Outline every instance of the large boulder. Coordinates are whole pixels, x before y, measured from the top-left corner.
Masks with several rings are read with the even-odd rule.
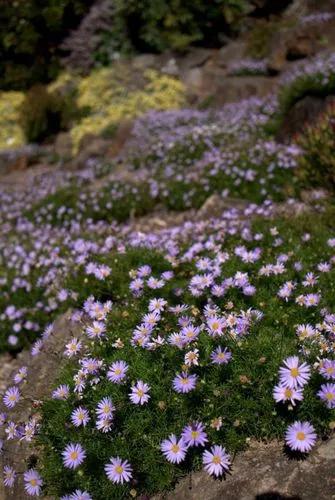
[[[315,96],[307,96],[298,101],[289,111],[286,115],[277,134],[277,140],[279,141],[286,142],[291,140],[293,136],[303,131],[307,124],[312,124],[320,114],[322,114],[331,103],[335,102],[335,95],[324,98]]]

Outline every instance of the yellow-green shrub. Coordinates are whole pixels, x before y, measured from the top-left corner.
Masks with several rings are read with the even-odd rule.
[[[19,124],[18,117],[19,119],[19,109],[24,99],[24,94],[21,92],[8,91],[10,92],[0,92],[0,149],[10,148],[23,145],[25,141],[23,132]]]
[[[132,82],[134,75],[129,75],[125,69],[119,75],[117,69],[102,68],[93,72],[87,77],[82,79],[79,84],[77,106],[87,114],[71,131],[74,147],[78,149],[81,139],[87,134],[102,134],[106,128],[110,128],[124,120],[134,118],[151,109],[163,110],[181,107],[184,101],[184,86],[180,81],[167,75],[163,75],[151,70],[139,76],[140,88],[136,88],[136,82]]]

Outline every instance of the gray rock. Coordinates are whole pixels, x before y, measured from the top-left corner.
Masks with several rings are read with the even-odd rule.
[[[150,68],[154,68],[158,65],[158,61],[159,57],[154,54],[142,54],[133,58],[132,63],[132,65],[135,69],[140,70],[144,70]]]
[[[175,58],[170,58],[165,65],[161,68],[161,72],[167,74],[171,76],[178,76],[180,72],[177,62]]]
[[[329,96],[325,98],[313,96],[306,96],[295,104],[287,113],[277,134],[277,140],[284,142],[291,139],[293,135],[301,132],[305,128],[307,124],[315,121],[319,115],[325,111],[328,105],[335,102],[335,96]]]
[[[6,174],[11,171],[16,170],[23,170],[32,164],[36,162],[39,158],[45,154],[45,149],[39,145],[33,144],[24,146],[10,149],[2,150],[0,152],[0,174]]]
[[[231,63],[244,58],[246,51],[246,43],[243,41],[234,41],[220,49],[218,54],[217,61],[218,66],[227,68]]]
[[[152,500],[280,500],[331,500],[335,498],[335,438],[331,438],[328,442],[320,444],[305,460],[294,460],[284,454],[282,443],[278,442],[272,442],[268,444],[253,442],[248,450],[237,455],[233,462],[231,474],[227,475],[223,480],[215,480],[202,471],[188,476],[180,482],[172,492],[155,496]]]

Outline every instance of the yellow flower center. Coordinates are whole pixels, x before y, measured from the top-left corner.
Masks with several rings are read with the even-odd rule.
[[[285,397],[287,398],[291,398],[292,396],[292,390],[290,389],[285,389]]]
[[[182,378],[181,381],[181,383],[185,385],[186,384],[190,381],[189,380],[188,378]]]
[[[326,399],[329,400],[333,400],[335,397],[333,393],[329,392],[327,393],[326,394]]]
[[[138,388],[137,393],[138,397],[143,397],[144,395],[144,394],[143,390],[139,389]]]
[[[73,451],[72,453],[71,451],[70,457],[72,460],[76,460],[78,457],[78,453],[77,451]]]
[[[221,462],[221,457],[217,455],[213,456],[212,462],[215,464],[220,464]]]
[[[120,375],[122,371],[120,368],[116,368],[118,369],[115,369],[115,373],[116,375]]]
[[[191,434],[192,438],[195,439],[199,436],[199,432],[197,431],[192,431]]]
[[[296,438],[300,441],[301,441],[305,440],[305,436],[306,437],[304,432],[301,431],[297,433]]]
[[[116,473],[118,474],[122,474],[123,472],[123,467],[121,465],[117,465],[115,468]]]
[[[212,322],[212,330],[216,330],[220,327],[219,326],[218,322],[214,322],[213,324]]]
[[[326,372],[329,374],[333,374],[335,371],[335,369],[332,367],[328,367],[327,369],[326,367]]]
[[[299,375],[299,371],[298,368],[294,367],[296,368],[291,368],[290,373],[292,377],[297,377]]]
[[[37,486],[37,480],[36,479],[32,479],[29,481],[32,486],[35,487]]]
[[[171,450],[173,453],[177,453],[181,450],[180,449],[179,445],[175,444],[173,445],[172,446]]]

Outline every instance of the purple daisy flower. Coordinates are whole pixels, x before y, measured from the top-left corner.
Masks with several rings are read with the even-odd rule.
[[[327,407],[331,409],[335,407],[335,384],[333,383],[329,383],[321,385],[320,391],[317,393],[320,399],[326,403]]]
[[[169,462],[178,464],[183,461],[186,455],[187,447],[186,443],[184,441],[182,437],[178,440],[175,435],[171,434],[168,439],[163,440],[160,447],[162,452],[165,457]]]
[[[71,494],[67,497],[68,500],[93,500],[92,498],[87,491],[82,491],[78,489],[73,493]],[[66,497],[64,498],[66,499]]]
[[[104,397],[98,404],[96,409],[96,413],[100,420],[101,419],[112,419],[115,408],[110,397]]]
[[[221,346],[220,346],[214,350],[211,354],[210,356],[213,364],[227,364],[230,360],[232,356],[232,353],[226,348],[222,350]]]
[[[68,398],[70,391],[70,387],[67,385],[61,385],[53,391],[52,396],[53,399],[61,400],[65,400]]]
[[[217,477],[221,476],[224,472],[228,471],[231,463],[230,456],[226,451],[224,447],[217,445],[211,447],[210,451],[206,450],[203,453],[202,458],[205,471],[212,475]]]
[[[273,396],[276,403],[290,401],[293,406],[295,406],[295,401],[302,401],[303,399],[303,393],[302,389],[289,388],[280,383],[276,386],[274,387]]]
[[[314,445],[316,441],[317,437],[314,427],[308,422],[302,422],[296,421],[287,428],[285,435],[285,442],[292,450],[299,451],[304,453],[310,451]]]
[[[292,356],[283,361],[285,366],[280,368],[279,373],[280,380],[281,384],[287,387],[292,388],[302,387],[306,384],[310,377],[310,368],[308,364],[304,362],[301,364],[299,364],[299,358],[296,356]]]
[[[15,386],[11,387],[7,390],[6,391],[4,395],[3,400],[4,403],[7,408],[12,408],[17,404],[20,399],[20,393],[19,389]]]
[[[327,379],[335,379],[335,360],[325,359],[323,359],[319,370],[321,375]]]
[[[39,496],[41,488],[43,484],[43,482],[40,476],[36,470],[34,469],[30,469],[24,473],[25,490],[29,496]]]
[[[96,422],[96,428],[104,433],[106,433],[110,431],[112,426],[112,420],[109,418],[99,418]]]
[[[110,459],[110,463],[106,464],[104,468],[108,479],[114,483],[119,483],[123,484],[125,482],[129,482],[132,477],[132,468],[127,460],[122,461],[122,459],[118,457],[114,457]]]
[[[131,402],[135,404],[139,404],[142,405],[148,402],[150,398],[150,396],[148,393],[150,389],[149,385],[140,380],[131,388],[131,392],[132,391],[129,395]]]
[[[82,425],[85,427],[89,421],[91,419],[90,418],[88,410],[80,406],[72,412],[71,416],[71,420],[74,426],[78,427]]]
[[[15,481],[16,475],[16,473],[12,466],[5,465],[3,469],[3,477],[4,477],[3,481],[5,486],[10,488],[13,487]]]
[[[176,392],[181,393],[187,393],[194,389],[196,387],[197,379],[197,375],[193,374],[188,374],[185,372],[180,373],[182,374],[177,374],[173,381],[173,387]]]
[[[93,321],[92,325],[90,325],[86,328],[86,332],[87,336],[91,339],[99,339],[104,336],[106,331],[106,327],[105,323],[98,321]]]
[[[122,383],[126,376],[129,367],[128,366],[126,362],[122,361],[115,361],[110,367],[107,373],[107,379],[112,382],[118,384]]]
[[[64,451],[62,452],[63,460],[65,467],[74,469],[81,465],[81,464],[84,460],[86,457],[86,453],[80,444],[69,443],[66,447]]]
[[[181,436],[187,446],[187,447],[192,446],[204,446],[207,441],[208,441],[206,432],[204,431],[205,427],[203,423],[199,422],[194,422],[190,425],[187,425],[183,430]]]

